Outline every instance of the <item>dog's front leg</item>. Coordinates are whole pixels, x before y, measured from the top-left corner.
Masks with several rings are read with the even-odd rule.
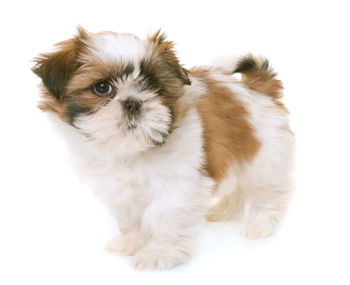
[[[135,254],[137,251],[145,246],[147,241],[141,231],[141,222],[140,217],[142,214],[142,205],[137,205],[137,202],[129,205],[123,205],[125,206],[118,205],[114,206],[112,212],[116,218],[118,223],[121,234],[114,237],[110,239],[106,245],[105,249],[110,252],[115,254],[131,256]]]
[[[134,268],[150,270],[154,269],[161,270],[165,270],[186,262],[190,256],[199,231],[205,220],[205,215],[207,207],[207,196],[208,190],[201,187],[200,183],[193,183],[193,181],[186,183],[184,181],[175,183],[176,187],[167,185],[166,189],[161,189],[156,193],[155,197],[146,209],[143,215],[141,229],[144,236],[149,240],[146,246],[138,251],[135,255],[132,264]]]

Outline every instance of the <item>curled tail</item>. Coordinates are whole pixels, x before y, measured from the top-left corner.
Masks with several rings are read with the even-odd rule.
[[[277,75],[270,66],[268,60],[261,57],[255,57],[249,54],[243,57],[239,60],[233,73],[241,73],[242,77],[242,82],[244,83],[251,89],[272,97],[273,99],[278,101],[283,95],[283,86],[281,81],[275,78]]]

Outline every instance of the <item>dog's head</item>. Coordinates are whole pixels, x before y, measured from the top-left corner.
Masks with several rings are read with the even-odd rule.
[[[190,81],[186,70],[182,68],[173,50],[173,43],[166,40],[165,36],[158,32],[144,40],[129,34],[119,34],[111,32],[89,33],[78,27],[78,33],[75,37],[57,44],[54,52],[40,55],[37,59],[33,70],[43,81],[43,93],[42,100],[39,106],[42,110],[54,113],[62,120],[76,129],[82,136],[86,136],[90,141],[99,144],[107,143],[114,140],[122,144],[137,144],[140,150],[165,143],[167,136],[171,133],[174,121],[174,105],[177,98],[181,96],[184,85],[189,85]]]

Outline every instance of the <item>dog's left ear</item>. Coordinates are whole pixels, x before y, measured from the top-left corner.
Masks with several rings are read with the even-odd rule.
[[[59,100],[62,96],[64,94],[65,88],[72,74],[80,65],[77,59],[80,52],[84,49],[85,45],[84,41],[88,39],[88,34],[80,25],[78,28],[78,34],[74,37],[65,41],[56,44],[57,50],[51,53],[42,54],[35,59],[35,65],[32,69],[33,72],[41,78],[44,85],[52,96]]]
[[[155,50],[168,64],[178,79],[180,79],[183,84],[187,85],[191,85],[191,82],[188,76],[189,72],[189,71],[182,67],[179,62],[178,58],[176,56],[174,49],[174,44],[173,42],[166,39],[166,35],[159,30],[158,31],[149,37],[148,40],[154,44]]]

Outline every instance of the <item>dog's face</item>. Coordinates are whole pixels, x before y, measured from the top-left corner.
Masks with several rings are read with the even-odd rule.
[[[139,39],[132,35],[107,32],[91,34],[79,27],[78,36],[57,44],[57,51],[37,57],[33,70],[43,81],[43,99],[39,107],[45,111],[52,112],[65,122],[76,128],[76,131],[93,143],[102,144],[111,142],[142,150],[157,145],[163,144],[170,133],[175,119],[174,114],[174,103],[182,93],[183,86],[190,83],[187,73],[180,65],[173,50],[173,44],[165,39],[159,32],[145,40]]]

